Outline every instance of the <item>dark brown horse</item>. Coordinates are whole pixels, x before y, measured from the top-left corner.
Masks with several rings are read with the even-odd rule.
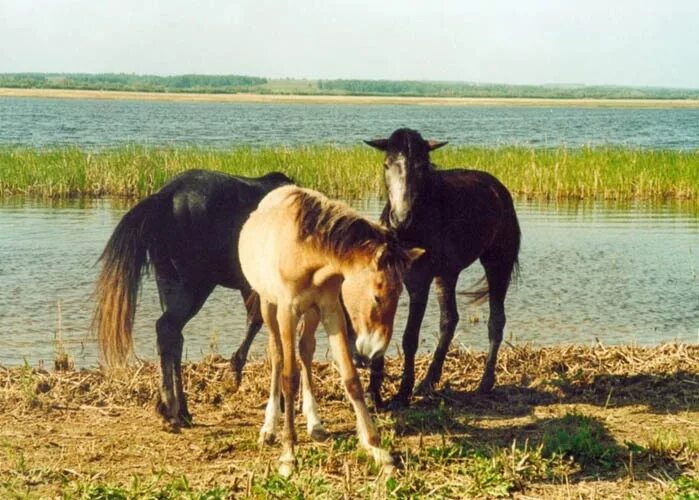
[[[459,319],[456,298],[456,284],[460,272],[478,259],[484,268],[488,286],[472,294],[472,302],[488,297],[490,312],[488,323],[489,351],[478,391],[488,393],[495,383],[495,364],[505,325],[504,301],[511,279],[517,270],[521,233],[510,193],[496,178],[485,172],[461,169],[438,171],[430,161],[429,153],[447,143],[424,140],[418,132],[410,129],[398,129],[387,139],[365,141],[368,145],[385,152],[384,177],[388,200],[381,217],[383,223],[396,231],[400,242],[407,247],[420,247],[426,250],[425,255],[414,263],[404,280],[410,299],[408,319],[402,342],[404,354],[404,368],[400,389],[394,399],[394,406],[408,405],[414,386],[414,363],[420,327],[424,314],[431,283],[435,282],[440,311],[440,338],[426,376],[418,388],[419,392],[430,392],[440,379],[443,363]],[[380,391],[384,370],[383,357],[373,360],[369,389],[376,406],[382,406]]]
[[[100,258],[102,266],[96,289],[97,304],[93,320],[104,361],[109,365],[122,365],[132,353],[132,330],[141,275],[149,265],[153,267],[163,313],[156,323],[157,342],[161,365],[161,386],[157,410],[173,430],[192,423],[182,384],[181,360],[184,340],[181,332],[189,320],[196,315],[217,285],[240,290],[248,312],[246,338],[230,362],[239,380],[250,344],[262,323],[258,298],[245,279],[238,258],[238,239],[241,227],[262,198],[270,191],[292,181],[281,173],[272,173],[260,178],[234,177],[218,172],[191,169],[166,184],[161,190],[138,203],[124,215],[111,236]]]

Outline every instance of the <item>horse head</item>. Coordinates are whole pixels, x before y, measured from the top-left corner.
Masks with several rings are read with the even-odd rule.
[[[369,265],[357,266],[353,272],[346,274],[342,287],[342,297],[347,315],[355,335],[354,343],[355,347],[354,356],[360,365],[365,365],[372,359],[383,355],[392,337],[394,319],[398,301],[402,288],[403,276],[413,261],[420,257],[424,252],[422,248],[404,249],[393,239],[372,250]]]
[[[425,179],[431,168],[429,152],[448,144],[444,142],[423,139],[419,132],[411,129],[402,128],[393,132],[388,139],[378,139],[364,142],[368,145],[385,152],[384,167],[384,179],[390,207],[389,218],[389,223],[391,227],[396,229],[407,226],[411,221],[413,208]]]

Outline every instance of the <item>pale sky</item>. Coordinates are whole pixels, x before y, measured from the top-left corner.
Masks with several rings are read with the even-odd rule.
[[[341,78],[443,80],[521,84],[572,83],[699,88],[699,0],[492,0],[488,1],[448,0],[361,0],[357,1],[317,0],[194,0],[0,0],[0,72],[120,72],[144,74],[245,74],[254,76],[323,79]]]

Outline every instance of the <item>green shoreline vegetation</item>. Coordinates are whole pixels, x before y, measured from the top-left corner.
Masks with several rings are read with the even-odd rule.
[[[193,168],[211,169],[244,176],[258,176],[273,171],[281,171],[302,185],[321,190],[330,196],[351,199],[381,196],[383,192],[381,154],[366,146],[340,147],[329,145],[218,149],[194,147],[151,148],[131,145],[96,151],[87,151],[72,147],[43,149],[19,147],[0,147],[0,196],[23,195],[52,198],[103,197],[140,198],[153,192],[178,173]],[[450,146],[433,153],[433,161],[442,168],[466,167],[487,171],[498,177],[517,198],[544,199],[649,200],[686,200],[695,204],[699,199],[699,151],[646,150],[617,147],[598,147],[539,149],[511,146],[490,148],[481,147]]]
[[[170,93],[234,94],[245,93],[280,95],[324,95],[477,98],[587,99],[624,99],[699,100],[699,89],[572,84],[530,85],[519,85],[447,81],[430,81],[343,79],[326,80],[318,79],[272,79],[241,75],[205,75],[193,74],[166,76],[116,73],[89,74],[82,73],[0,73],[0,87],[27,89],[56,89]]]

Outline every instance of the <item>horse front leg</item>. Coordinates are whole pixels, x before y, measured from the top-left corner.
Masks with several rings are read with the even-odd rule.
[[[369,394],[375,409],[376,410],[382,410],[386,406],[381,396],[381,388],[384,377],[385,358],[383,355],[372,359],[370,367]]]
[[[459,318],[456,300],[456,295],[455,291],[458,273],[446,278],[440,277],[435,280],[438,301],[440,308],[440,337],[427,373],[425,377],[418,387],[417,392],[421,394],[427,394],[431,393],[441,377],[444,361],[449,349]]]
[[[281,379],[284,398],[284,426],[282,442],[282,453],[279,459],[279,474],[284,477],[289,477],[295,469],[295,454],[294,449],[297,437],[294,425],[295,417],[294,402],[298,391],[299,379],[299,370],[296,362],[295,341],[296,330],[298,319],[290,304],[278,305],[277,318],[281,340],[282,354],[282,368]]]
[[[424,316],[428,298],[430,284],[431,280],[422,280],[416,283],[406,281],[406,287],[408,290],[410,298],[409,313],[405,330],[402,341],[404,360],[403,372],[400,387],[398,392],[394,397],[391,403],[391,407],[398,408],[408,406],[414,385],[415,378],[414,369],[415,357],[418,345],[420,327]]]
[[[346,393],[354,409],[356,415],[358,436],[361,444],[371,453],[376,463],[380,465],[389,474],[393,467],[393,458],[389,452],[380,448],[380,438],[372,420],[365,402],[360,380],[355,366],[352,359],[347,339],[345,319],[340,306],[327,306],[322,312],[322,321],[328,335],[333,356],[338,365],[339,371],[344,384]]]

